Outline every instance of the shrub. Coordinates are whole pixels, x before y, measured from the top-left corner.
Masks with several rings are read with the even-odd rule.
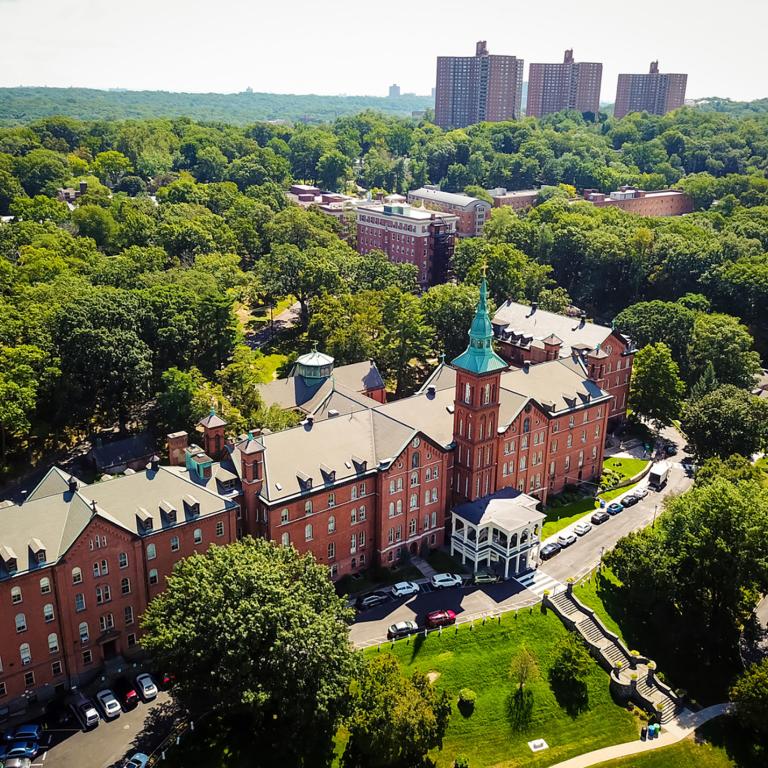
[[[454,761],[454,768],[469,768],[470,765],[467,757],[463,755],[458,755]]]
[[[458,708],[463,716],[468,717],[473,712],[477,696],[474,690],[467,688],[462,688],[459,693],[458,702]]]

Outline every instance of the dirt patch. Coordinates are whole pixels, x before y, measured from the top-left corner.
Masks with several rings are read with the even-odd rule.
[[[434,684],[441,675],[441,673],[436,671],[430,671],[426,675],[430,683]]]

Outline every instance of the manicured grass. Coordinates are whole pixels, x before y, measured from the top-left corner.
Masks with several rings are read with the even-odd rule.
[[[621,583],[609,569],[604,567],[599,573],[594,573],[586,580],[574,586],[574,595],[584,604],[594,610],[606,628],[613,632],[626,642],[619,624],[609,612],[603,600],[607,590],[614,591],[620,589]]]
[[[268,377],[267,381],[278,377],[278,371],[284,366],[288,359],[288,356],[283,354],[273,353],[275,354],[266,354],[262,359],[264,370]]]
[[[538,608],[505,615],[501,620],[476,625],[472,632],[467,625],[438,634],[398,641],[392,649],[370,650],[365,653],[392,653],[401,663],[406,674],[414,670],[437,673],[434,685],[448,692],[454,703],[454,710],[442,748],[433,755],[438,768],[450,768],[457,753],[466,754],[472,768],[512,768],[516,766],[546,766],[584,752],[636,738],[640,729],[634,716],[613,702],[609,691],[608,676],[594,663],[587,678],[588,708],[572,716],[559,704],[547,680],[558,642],[568,632],[553,614],[543,615]],[[510,660],[523,645],[537,657],[539,675],[525,686],[532,696],[530,719],[523,726],[513,727],[512,722],[521,713],[514,703],[516,684],[508,679]],[[478,694],[474,713],[465,719],[456,708],[458,690],[469,686]],[[528,748],[527,741],[544,738],[550,746],[546,752],[535,755]]]
[[[643,459],[610,457],[605,460],[603,466],[603,485],[608,485],[612,486],[629,479],[641,472],[649,462]]]
[[[429,564],[437,571],[441,573],[466,573],[470,570],[460,563],[462,562],[452,557],[447,551],[436,549],[431,552],[426,559]]]
[[[569,525],[576,522],[582,517],[593,512],[600,506],[594,498],[590,496],[559,507],[551,507],[546,510],[546,519],[542,531],[542,538],[546,538],[558,532]],[[608,502],[632,489],[635,485],[630,485],[601,493],[599,498]]]
[[[597,768],[735,768],[738,764],[730,759],[724,749],[705,743],[697,743],[691,738],[675,745],[644,754],[631,756],[598,764]]]

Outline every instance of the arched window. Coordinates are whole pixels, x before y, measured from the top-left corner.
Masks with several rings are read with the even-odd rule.
[[[459,418],[459,435],[463,437],[464,431],[464,423],[463,418]]]
[[[41,594],[49,594],[51,590],[50,581],[48,577],[44,577],[40,579],[40,588]]]
[[[148,560],[152,560],[156,558],[156,545],[152,543],[148,544],[146,552]]]
[[[488,422],[488,433],[489,437],[492,436],[494,429],[494,417],[492,413],[489,417]]]
[[[11,589],[11,596],[12,604],[20,604],[23,600],[22,591],[20,587],[16,586]]]
[[[397,514],[401,514],[402,512],[402,500],[397,500],[396,506],[396,510]]]
[[[425,471],[424,476],[425,482],[431,480],[431,472],[430,468],[426,468]]]
[[[311,541],[313,538],[313,528],[312,524],[307,524],[305,527],[305,541]]]
[[[336,523],[335,516],[331,515],[328,519],[328,533],[332,533],[335,532],[336,528]]]
[[[528,433],[530,430],[530,418],[526,417],[524,420],[523,425],[523,433]]]
[[[483,388],[483,404],[488,404],[490,401],[491,391],[490,384],[486,383]]]
[[[358,497],[358,493],[357,486],[353,485],[351,489],[351,500],[356,500]]]
[[[32,659],[30,647],[28,643],[22,643],[19,648],[20,652],[21,661],[22,665],[26,665],[30,663]]]
[[[418,485],[418,472],[412,472],[410,478],[410,486],[414,486]]]
[[[529,532],[526,528],[522,533],[520,539],[521,544],[525,544],[528,540],[529,536]]]
[[[195,544],[201,544],[203,539],[202,529],[196,528],[193,533],[193,539]]]
[[[281,544],[285,547],[290,545],[290,535],[287,531],[282,534],[281,540]]]
[[[395,513],[395,506],[394,502],[390,502],[389,505],[389,517],[393,517]]]
[[[511,536],[510,541],[510,545],[509,543],[510,548],[514,548],[517,547],[518,539],[518,537],[516,533]]]
[[[48,642],[49,652],[52,654],[58,653],[59,649],[58,638],[56,633],[52,633],[48,635]]]
[[[410,495],[410,508],[411,510],[416,508],[418,504],[418,497],[415,493]]]
[[[27,627],[26,618],[24,613],[16,614],[15,619],[16,632],[19,633],[26,631]]]
[[[87,644],[89,641],[89,630],[88,625],[85,621],[79,624],[79,635],[81,644]]]
[[[424,505],[429,504],[429,502],[430,494],[429,489],[426,489],[424,493]]]
[[[49,603],[44,605],[43,610],[44,619],[46,623],[52,622],[54,619],[54,609],[52,604]]]
[[[480,420],[479,427],[479,440],[483,440],[484,438],[485,423],[485,419],[483,416]]]
[[[306,499],[304,508],[305,510],[305,514],[311,514],[313,510],[312,502],[311,500],[307,500]]]
[[[411,461],[411,467],[414,468],[418,468],[420,465],[420,456],[419,452],[415,452],[412,454]]]
[[[465,383],[464,392],[464,402],[466,403],[470,403],[471,401],[471,388],[469,383]]]

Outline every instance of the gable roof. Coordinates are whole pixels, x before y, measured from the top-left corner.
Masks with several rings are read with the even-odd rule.
[[[560,355],[564,357],[570,355],[572,347],[581,344],[583,349],[594,349],[605,342],[614,331],[610,328],[577,318],[566,316],[540,309],[532,310],[531,306],[508,301],[498,308],[492,320],[493,326],[506,332],[529,337],[534,341],[541,341],[555,334],[562,342]]]
[[[138,535],[136,516],[137,507],[142,506],[156,512],[155,519],[160,521],[159,506],[166,499],[180,511],[184,509],[183,497],[191,492],[200,503],[200,516],[220,511],[233,504],[219,495],[192,483],[173,468],[160,467],[157,472],[143,471],[88,485],[83,484],[73,493],[68,486],[68,475],[54,466],[23,504],[0,507],[0,546],[12,551],[17,555],[19,573],[39,568],[53,563],[63,556],[82,533],[93,518],[98,517],[131,533]],[[31,555],[32,543],[46,551],[46,564],[39,566]],[[0,577],[9,575],[0,569]],[[179,522],[185,520],[181,514]]]
[[[92,448],[91,453],[97,468],[100,470],[122,465],[148,457],[154,453],[155,445],[154,437],[147,433],[143,433]]]

